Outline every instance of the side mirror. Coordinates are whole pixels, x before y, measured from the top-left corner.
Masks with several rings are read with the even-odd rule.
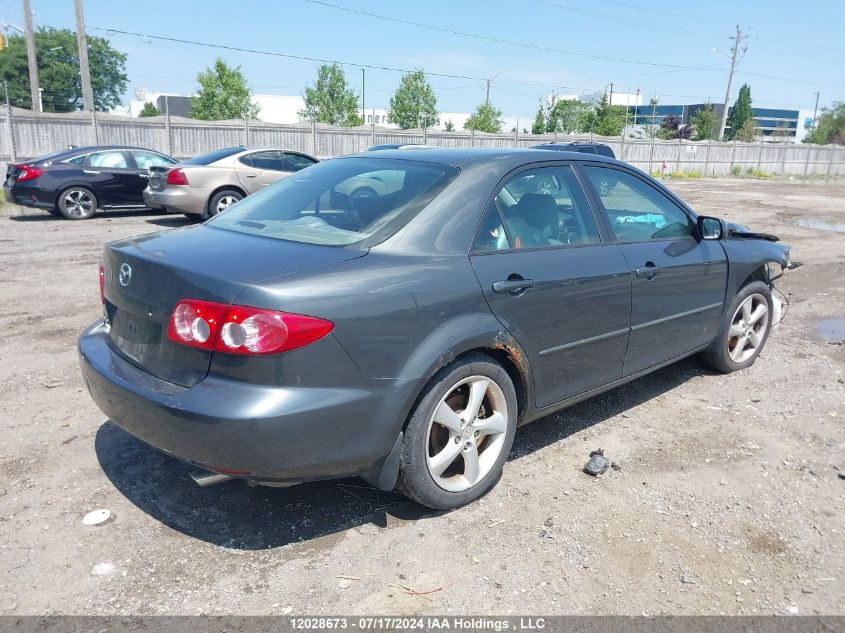
[[[724,232],[722,222],[719,218],[704,216],[698,216],[697,221],[698,231],[699,235],[702,240],[718,240],[722,238]]]

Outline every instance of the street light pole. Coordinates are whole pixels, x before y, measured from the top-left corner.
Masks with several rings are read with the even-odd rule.
[[[39,86],[38,71],[32,17],[32,12],[30,0],[23,0],[24,26],[24,32],[26,43],[31,94],[31,106],[33,111],[40,112],[41,110],[39,102]]]
[[[731,67],[729,75],[726,93],[721,116],[718,139],[721,140],[724,135],[726,125],[729,103],[731,95],[732,84],[737,62],[737,57],[741,47],[742,32],[738,24],[736,30],[735,44],[732,49],[731,62]]]
[[[486,96],[485,103],[489,105],[490,99],[489,100],[490,91],[490,85],[493,80],[500,75],[507,74],[507,71],[502,71],[485,80],[486,82]]]
[[[812,124],[812,129],[816,128],[816,123],[818,107],[820,93],[816,91],[816,97],[813,117]]]

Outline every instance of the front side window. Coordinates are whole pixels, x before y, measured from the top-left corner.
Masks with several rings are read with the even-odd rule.
[[[685,212],[666,196],[634,175],[612,168],[585,166],[584,171],[600,199],[609,218],[617,239],[624,242],[633,242],[668,239],[693,236],[693,224]]]
[[[299,154],[290,153],[286,153],[285,156],[292,171],[298,171],[314,164],[317,162],[310,158]]]
[[[90,154],[88,157],[88,164],[94,167],[123,169],[128,168],[128,164],[124,152],[120,151],[103,151]]]
[[[486,211],[473,247],[474,252],[488,252],[498,250],[562,246],[595,243],[600,241],[598,230],[585,196],[571,167],[564,165],[532,169],[518,173],[506,182]]]
[[[379,243],[397,231],[438,195],[459,172],[455,167],[414,161],[354,157],[328,160],[299,171],[251,196],[208,222],[212,227],[272,238],[306,243],[357,248]]]

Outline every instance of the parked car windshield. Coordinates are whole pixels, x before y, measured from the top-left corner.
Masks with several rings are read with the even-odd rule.
[[[217,161],[222,159],[244,151],[244,147],[235,147],[218,150],[205,154],[183,161],[182,164],[189,165],[209,165]]]
[[[455,167],[406,160],[363,158],[356,157],[326,161],[303,170],[243,200],[210,221],[208,225],[218,228],[284,240],[341,247],[366,247],[384,240],[402,227],[434,198],[459,173]]]

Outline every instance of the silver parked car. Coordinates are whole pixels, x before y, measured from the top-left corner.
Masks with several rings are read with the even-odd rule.
[[[274,148],[254,148],[234,147],[219,150],[184,161],[173,167],[150,167],[149,185],[143,192],[144,201],[150,208],[164,208],[168,211],[206,218],[217,214],[243,198],[293,173],[318,162],[315,158],[300,152]]]

